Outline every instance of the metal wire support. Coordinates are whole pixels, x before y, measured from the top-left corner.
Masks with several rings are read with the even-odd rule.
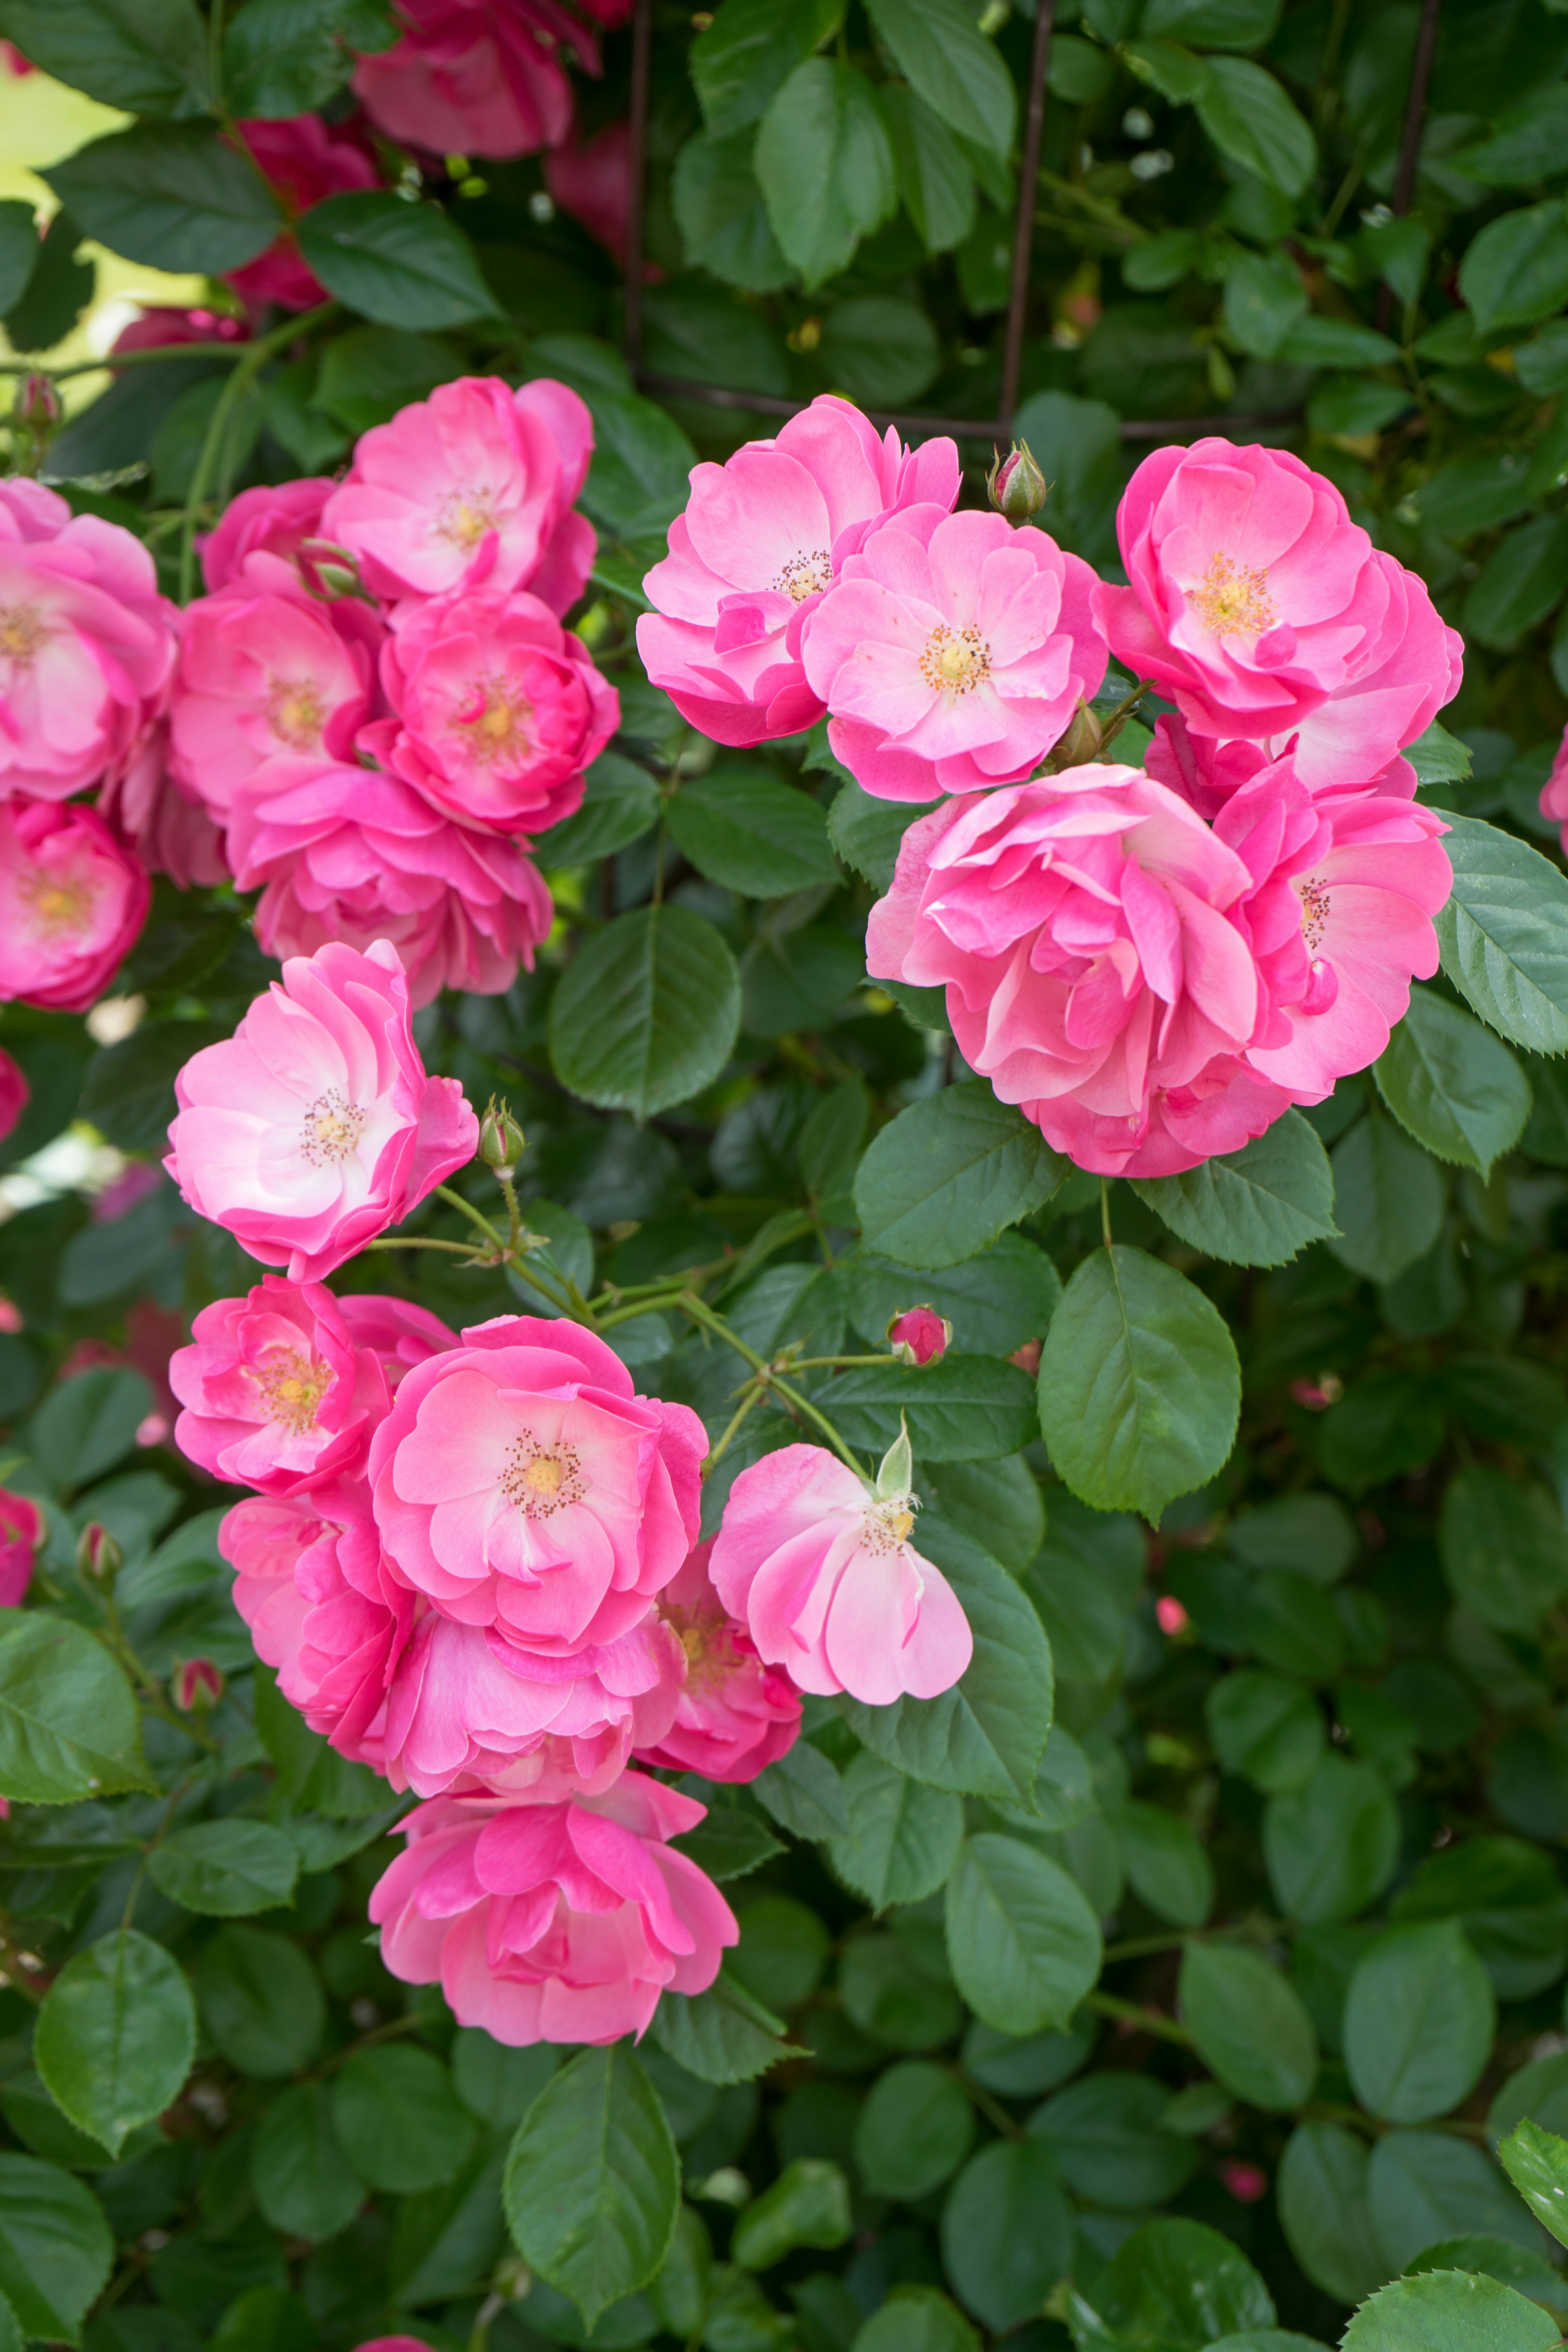
[[[1395,217],[1406,215],[1415,189],[1427,92],[1434,58],[1441,0],[1424,0],[1391,208]],[[1384,283],[1380,289],[1375,320],[1380,331],[1385,331],[1393,310],[1393,289]]]

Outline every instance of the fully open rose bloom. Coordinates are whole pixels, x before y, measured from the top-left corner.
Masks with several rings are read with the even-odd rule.
[[[569,134],[573,113],[572,87],[555,54],[556,37],[565,34],[584,61],[596,69],[597,52],[590,37],[562,11],[534,0],[399,0],[398,15],[408,29],[393,48],[360,59],[353,87],[376,126],[397,141],[437,153],[510,159],[557,145]]]
[[[337,942],[284,963],[281,981],[252,1003],[231,1040],[203,1048],[185,1064],[175,1082],[178,1105],[164,1165],[193,1210],[229,1231],[262,1264],[284,1265],[294,1281],[320,1280],[408,1212],[477,1149],[478,1122],[456,1079],[427,1076],[412,1035],[406,982],[395,950],[378,940],[363,955]]]
[[[833,751],[866,790],[882,798],[917,802],[1024,779],[1067,730],[1080,699],[1095,694],[1104,676],[1107,649],[1089,612],[1094,576],[1089,566],[1034,527],[1014,528],[1002,515],[917,506],[879,524],[843,565],[839,583],[811,617],[804,640],[805,676],[831,714],[828,731]]]
[[[464,1331],[461,1347],[410,1371],[373,1443],[369,1469],[384,1544],[394,1573],[461,1623],[496,1627],[512,1644],[542,1656],[566,1657],[615,1641],[637,1624],[685,1560],[699,1518],[699,1466],[708,1448],[702,1423],[687,1406],[637,1395],[627,1369],[602,1339],[567,1321],[510,1315]]]
[[[973,1640],[962,1607],[942,1572],[910,1546],[914,1517],[907,1486],[874,1493],[844,1464],[820,1447],[796,1444],[773,1453],[738,1474],[710,1560],[713,1586],[728,1612],[745,1622],[761,1658],[784,1668],[798,1688],[823,1696],[844,1691],[869,1705],[888,1705],[903,1694],[930,1698],[956,1684],[970,1664]]]
[[[283,194],[292,218],[332,194],[372,189],[379,184],[379,173],[364,145],[350,132],[327,125],[318,114],[310,113],[289,119],[241,121],[236,129],[264,178]],[[294,235],[282,235],[256,259],[226,274],[226,280],[251,307],[275,303],[287,310],[303,310],[327,299],[325,290],[303,260]]]
[[[667,1843],[704,1818],[704,1807],[638,1772],[626,1772],[605,1793],[552,1805],[456,1795],[422,1806],[400,1826],[409,1843],[370,1896],[369,1916],[382,1927],[381,1958],[392,1974],[414,1983],[438,1982],[459,2024],[480,2027],[512,2047],[546,2040],[601,2045],[646,2030],[664,1989],[689,1995],[708,1990],[739,1930],[724,1897],[695,1864]]]
[[[1462,643],[1436,613],[1425,585],[1353,525],[1340,490],[1287,450],[1237,446],[1214,436],[1153,452],[1136,470],[1118,511],[1118,534],[1130,586],[1096,585],[1093,608],[1117,657],[1174,699],[1194,734],[1252,739],[1281,752],[1295,735],[1297,774],[1312,789],[1369,780],[1422,732],[1459,685]]]
[[[16,798],[0,802],[0,1001],[17,999],[52,1011],[80,1012],[93,1004],[136,940],[148,908],[150,887],[146,872],[94,811],[81,804]]]
[[[373,1427],[389,1406],[390,1392],[378,1356],[369,1349],[357,1349],[337,1299],[320,1283],[297,1284],[268,1275],[242,1299],[222,1299],[202,1309],[194,1319],[192,1344],[175,1351],[169,1363],[169,1382],[183,1407],[174,1433],[181,1450],[207,1473],[275,1495],[289,1495],[361,1469]]]
[[[670,1724],[656,1737],[639,1735],[639,1760],[675,1771],[691,1770],[718,1782],[749,1781],[789,1750],[799,1733],[801,1700],[784,1674],[762,1663],[743,1622],[728,1615],[712,1584],[709,1565],[712,1543],[698,1546],[658,1600],[658,1614],[684,1652],[687,1675],[675,1699]]]
[[[648,572],[643,586],[657,610],[637,622],[637,647],[646,670],[691,725],[721,743],[744,747],[797,731],[819,719],[825,707],[801,664],[802,629],[873,522],[891,511],[924,502],[945,513],[955,502],[961,479],[956,446],[943,437],[908,451],[890,426],[884,440],[851,403],[823,394],[783,426],[775,439],[748,443],[721,467],[706,462],[692,468],[689,505],[669,529],[668,556]]]
[[[201,798],[170,773],[167,719],[149,728],[128,760],[109,776],[94,803],[116,836],[152,873],[166,875],[180,889],[214,887],[230,878],[223,834]]]
[[[444,385],[360,437],[349,475],[325,504],[322,532],[353,552],[371,588],[385,597],[447,596],[483,589],[494,594],[525,587],[559,614],[581,593],[596,542],[591,524],[573,510],[593,449],[592,417],[579,395],[552,379],[537,379],[513,391],[497,378],[467,378]]]

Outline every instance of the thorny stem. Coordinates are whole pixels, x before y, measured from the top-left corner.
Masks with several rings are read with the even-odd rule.
[[[721,1436],[701,1465],[701,1475],[706,1477],[716,1465],[748,1414],[761,1399],[769,1384],[755,1377],[746,1386],[746,1391],[739,1406]]]
[[[1138,679],[1131,690],[1113,708],[1108,716],[1101,732],[1100,748],[1102,752],[1127,722],[1146,693],[1150,692],[1152,680]]]

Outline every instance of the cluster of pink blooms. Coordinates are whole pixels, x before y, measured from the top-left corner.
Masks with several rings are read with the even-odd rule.
[[[782,1756],[799,1734],[803,1690],[881,1702],[947,1689],[970,1663],[968,1622],[942,1574],[912,1549],[908,1455],[875,1488],[820,1447],[786,1446],[736,1477],[715,1539],[699,1541],[704,1426],[688,1407],[643,1395],[606,1341],[575,1321],[511,1314],[456,1334],[427,1311],[390,1296],[333,1295],[325,1279],[475,1154],[479,1125],[455,1080],[426,1075],[411,1033],[408,987],[397,951],[383,940],[363,953],[339,943],[291,961],[228,1041],[202,1049],[181,1072],[166,1166],[191,1205],[279,1272],[202,1311],[170,1368],[180,1447],[206,1473],[253,1490],[227,1514],[219,1540],[237,1571],[235,1601],[285,1696],[336,1748],[426,1801],[405,1822],[408,1843],[372,1899],[387,1967],[411,1981],[440,1981],[458,2017],[507,2042],[605,2042],[647,2027],[662,1990],[705,1990],[738,1930],[721,1895],[672,1841],[701,1820],[704,1808],[650,1772],[747,1781]],[[931,1353],[941,1339],[917,1318],[913,1339]]]
[[[1107,586],[1043,531],[989,513],[953,512],[961,475],[951,441],[907,451],[841,400],[825,396],[768,440],[693,470],[691,497],[645,588],[657,610],[637,624],[644,665],[693,725],[724,744],[752,745],[826,719],[834,753],[873,796],[940,805],[907,831],[891,891],[872,912],[867,948],[872,975],[945,990],[949,1019],[964,1058],[1079,1166],[1108,1175],[1163,1176],[1241,1148],[1294,1104],[1315,1104],[1383,1052],[1415,978],[1436,969],[1436,916],[1452,887],[1440,820],[1415,803],[1415,772],[1401,755],[1458,688],[1461,649],[1417,578],[1372,544],[1334,487],[1289,453],[1210,439],[1154,453],[1133,474],[1117,519],[1128,586]],[[1103,680],[1110,653],[1171,701],[1141,770],[1106,761],[1039,771]]]

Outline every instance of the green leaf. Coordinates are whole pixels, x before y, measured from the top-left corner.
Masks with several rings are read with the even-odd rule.
[[[1240,1774],[1267,1795],[1300,1787],[1310,1775],[1325,1747],[1326,1734],[1321,1709],[1300,1684],[1259,1669],[1248,1668],[1228,1674],[1212,1686],[1205,1702],[1205,1720],[1216,1753],[1225,1769]]]
[[[240,120],[288,120],[325,106],[348,79],[357,52],[384,50],[397,38],[401,26],[379,0],[249,0],[229,21],[224,38],[224,91],[231,112]]]
[[[84,232],[125,258],[173,270],[216,275],[252,260],[280,234],[285,224],[275,196],[252,164],[205,126],[143,124],[99,139],[42,174]]]
[[[941,1464],[935,1475],[925,1479],[932,1506],[945,1520],[983,1546],[1014,1575],[1022,1575],[1039,1553],[1046,1533],[1045,1506],[1039,1485],[1023,1453],[979,1465],[954,1462]]]
[[[740,978],[731,951],[713,925],[681,907],[647,907],[618,917],[580,948],[554,992],[550,1013],[550,1051],[556,1076],[574,1095],[602,1108],[626,1109],[645,1119],[698,1093],[720,1075],[733,1047],[740,1022]]]
[[[24,295],[40,255],[41,248],[31,206],[16,198],[0,202],[0,315],[9,314]]]
[[[1207,1298],[1181,1275],[1139,1250],[1117,1245],[1094,1252],[1074,1271],[1047,1336],[1039,1370],[1040,1420],[1054,1468],[1078,1496],[1100,1509],[1132,1507],[1155,1521],[1168,1501],[1201,1485],[1224,1465],[1234,1442],[1239,1412],[1240,1381],[1234,1346],[1224,1321]]]
[[[1299,2126],[1287,2144],[1277,2180],[1280,2222],[1293,2255],[1309,2280],[1344,2305],[1356,2305],[1387,2274],[1387,2265],[1377,2244],[1368,2206],[1368,2154],[1365,2141],[1339,2124],[1312,2122]]]
[[[508,2159],[502,2192],[508,2225],[523,2260],[578,2306],[589,2326],[613,2303],[648,2284],[658,2273],[670,2242],[679,2204],[679,2168],[676,2147],[656,2093],[625,2043],[578,2054],[547,2083],[519,2128]]]
[[[229,1819],[195,1824],[172,1832],[148,1856],[148,1873],[161,1891],[187,1910],[209,1916],[239,1916],[289,1901],[299,1872],[299,1854],[294,1843],[279,1831],[261,1822]]]
[[[1254,1569],[1287,1570],[1329,1586],[1338,1581],[1354,1560],[1360,1541],[1356,1527],[1342,1505],[1326,1493],[1284,1495],[1258,1507],[1237,1513],[1227,1529],[1228,1547]]]
[[[1264,1812],[1263,1839],[1269,1880],[1286,1916],[1308,1924],[1352,1917],[1375,1899],[1391,1879],[1399,1855],[1398,1812],[1387,1786],[1373,1767],[1330,1753],[1324,1756],[1302,1787],[1270,1798]]]
[[[1311,1242],[1333,1235],[1334,1187],[1327,1154],[1315,1131],[1299,1111],[1292,1108],[1239,1152],[1211,1160],[1179,1176],[1133,1181],[1133,1190],[1180,1237],[1209,1255],[1231,1263],[1265,1266],[1284,1264]]]
[[[1431,1159],[1395,1125],[1374,1112],[1360,1120],[1336,1145],[1331,1159],[1340,1234],[1327,1244],[1335,1256],[1356,1274],[1386,1284],[1427,1252],[1441,1228],[1445,1194],[1443,1176]]]
[[[336,2076],[332,2109],[335,2130],[352,2163],[374,2188],[407,2195],[439,2186],[457,2176],[474,2147],[474,2122],[455,2094],[447,2070],[433,2053],[404,2043],[355,2051]]]
[[[893,147],[872,85],[850,65],[813,57],[796,68],[771,102],[759,128],[753,165],[778,246],[811,291],[847,265],[861,237],[881,226],[897,204]]]
[[[659,816],[659,797],[654,780],[646,770],[617,753],[605,753],[586,771],[584,802],[575,814],[536,837],[532,846],[542,866],[547,869],[592,863],[619,852],[650,830]]]
[[[895,1363],[851,1370],[834,1380],[825,1398],[832,1418],[848,1444],[881,1453],[898,1438],[901,1417],[906,1422],[914,1453],[922,1462],[984,1461],[1016,1453],[1033,1439],[1037,1428],[1034,1383],[1018,1367],[986,1357],[951,1352],[920,1369]]]
[[[1561,2339],[1556,2321],[1512,2286],[1463,2271],[1430,2271],[1418,2277],[1394,2279],[1363,2304],[1344,2332],[1343,2352],[1549,2352]]]
[[[1499,2145],[1498,2155],[1506,2173],[1538,2221],[1562,2243],[1568,2246],[1568,2142],[1526,2118]]]
[[[195,2011],[184,1976],[163,1947],[133,1930],[118,1929],[73,1957],[55,1978],[40,2011],[33,2047],[35,2063],[50,2094],[69,2119],[117,2155],[128,2133],[173,2104],[189,2071],[195,2051]]]
[[[1492,551],[1464,602],[1462,618],[1466,634],[1501,650],[1511,650],[1524,635],[1555,608],[1568,582],[1568,527],[1560,516],[1545,516],[1522,524],[1506,535]],[[1568,229],[1563,230],[1563,243],[1568,247]]]
[[[901,83],[883,85],[882,101],[891,131],[900,197],[929,254],[946,252],[963,243],[973,230],[976,214],[974,183],[968,161],[956,137],[941,117]],[[842,310],[856,307],[845,304],[829,315],[828,328],[836,347],[841,349]]]
[[[68,1493],[91,1483],[133,1451],[137,1428],[153,1408],[153,1392],[143,1376],[128,1369],[93,1369],[57,1384],[41,1403],[27,1427],[27,1442],[32,1454],[55,1485]]]
[[[805,1740],[797,1740],[783,1758],[759,1774],[750,1786],[761,1803],[792,1835],[819,1841],[842,1832],[848,1827],[848,1802],[840,1775],[826,1756]]]
[[[1061,1282],[1050,1259],[1037,1244],[1016,1234],[1003,1233],[982,1254],[953,1267],[913,1273],[893,1261],[868,1254],[841,1263],[854,1328],[872,1346],[883,1346],[888,1322],[912,1305],[928,1305],[953,1324],[953,1347],[966,1352],[1005,1357],[1029,1340],[1042,1339],[1061,1296]]]
[[[302,215],[296,229],[302,257],[330,294],[363,317],[395,328],[433,331],[500,315],[466,236],[447,215],[430,204],[407,202],[389,190],[367,190],[327,197]]]
[[[827,840],[824,813],[814,799],[754,769],[720,765],[683,785],[668,802],[668,827],[679,847],[701,874],[729,888],[753,898],[777,898],[837,879],[837,867]]]
[[[845,2243],[853,2229],[847,2181],[838,2165],[821,2158],[799,2158],[787,2164],[767,2189],[742,2210],[735,2221],[731,2248],[732,2261],[747,2270],[766,2270],[800,2246],[830,2250]]]
[[[99,2202],[83,2185],[58,2167],[24,2155],[0,2152],[0,2286],[26,2337],[80,2344],[80,2323],[106,2282],[113,2264],[114,2242]]]
[[[1555,1500],[1543,1486],[1498,1468],[1468,1463],[1452,1477],[1444,1496],[1438,1533],[1443,1572],[1456,1598],[1485,1623],[1505,1633],[1531,1635],[1568,1588],[1568,1533]]]
[[[947,1885],[945,1916],[949,1956],[955,1980],[971,2009],[988,2024],[1013,2035],[1031,2034],[1047,2026],[1065,2027],[1099,1974],[1101,1947],[1098,1922],[1073,1878],[1037,1850],[1011,1837],[984,1832],[965,1842]]]
[[[1248,2105],[1271,2112],[1285,2112],[1303,2105],[1311,2095],[1319,2063],[1316,2033],[1300,1998],[1286,1977],[1260,1955],[1239,1947],[1189,1943],[1183,1957],[1179,1983],[1179,2007],[1203,2060],[1224,2085]]]
[[[197,1997],[203,2023],[219,2052],[244,2074],[263,2079],[290,2074],[307,2064],[318,2048],[326,2021],[325,2000],[310,1958],[286,1938],[255,1927],[233,1926],[219,1929],[204,1947],[196,1969]]]
[[[1143,2074],[1120,2069],[1096,2072],[1058,2093],[1031,2116],[1026,2129],[1053,2153],[1063,2181],[1079,2197],[1119,2211],[1134,2211],[1177,2195],[1193,2173],[1196,2158],[1191,2139],[1166,2129],[1163,2119],[1171,2105],[1169,2085]]]
[[[581,504],[595,521],[627,539],[641,541],[664,534],[675,514],[683,509],[689,493],[689,476],[697,454],[675,421],[652,402],[637,395],[595,392],[589,401],[595,429],[595,447]]]
[[[190,0],[2,0],[0,30],[35,67],[107,106],[146,115],[191,115],[205,110],[210,100],[206,28]]]
[[[677,1840],[671,1842],[718,1884],[742,1875],[786,1850],[758,1818],[734,1805],[716,1804],[709,1808],[706,1819]]]
[[[1397,2124],[1421,2121],[1450,2112],[1469,2094],[1486,2063],[1496,2023],[1496,2006],[1489,1981],[1457,1921],[1397,1927],[1381,1937],[1357,1967],[1349,1987],[1343,2029],[1345,2062],[1358,2099],[1370,2113]]]
[[[1277,356],[1291,327],[1306,314],[1309,297],[1300,275],[1287,253],[1277,252],[1266,255],[1243,254],[1238,257],[1226,279],[1223,308],[1226,325],[1235,341],[1250,355],[1271,360]]]
[[[941,2219],[943,2267],[962,2300],[988,2327],[1000,2332],[1037,2315],[1050,2291],[1071,2266],[1073,2252],[1072,2216],[1060,2188],[1056,2158],[1037,2138],[993,2141],[968,2162],[951,2190]]]
[[[1468,244],[1459,267],[1459,293],[1480,333],[1550,317],[1568,298],[1568,232],[1562,201],[1555,200],[1533,206],[1510,209],[1484,226]]]
[[[1004,1229],[1038,1208],[1062,1181],[1067,1166],[1016,1109],[999,1102],[986,1081],[975,1078],[944,1089],[910,1106],[873,1139],[856,1177],[855,1197],[866,1244],[903,1265],[939,1268],[954,1265],[984,1250]]]
[[[1205,77],[1194,101],[1205,131],[1225,153],[1289,196],[1300,197],[1310,182],[1317,164],[1317,146],[1311,131],[1274,76],[1247,59],[1222,56],[1206,58]]]
[[[1454,894],[1436,919],[1444,971],[1484,1022],[1514,1045],[1553,1055],[1568,1049],[1568,881],[1559,868],[1520,839],[1481,822],[1442,811],[1450,829],[1444,845],[1454,869]]]
[[[121,1667],[87,1630],[63,1618],[0,1612],[0,1793],[15,1802],[58,1804],[153,1785],[142,1755],[139,1711],[129,1682]]]
[[[1485,1181],[1494,1163],[1520,1139],[1531,1109],[1531,1087],[1515,1056],[1469,1015],[1427,990],[1414,987],[1407,1013],[1373,1069],[1380,1093],[1409,1132],[1436,1157],[1475,1168]]]
[[[331,2095],[327,2084],[307,2083],[292,2086],[268,2105],[262,2116],[252,2148],[250,2172],[258,2203],[268,2222],[287,2235],[319,2242],[333,2237],[348,2227],[368,2195],[367,2187],[350,2161],[333,2126]]]
[[[959,2082],[948,2069],[928,2061],[908,2060],[893,2065],[878,2077],[857,2121],[854,2141],[855,2159],[863,2182],[871,2192],[907,2201],[928,2194],[952,2176],[967,2156],[973,2135],[974,2113]]]
[[[1147,35],[1170,35],[1205,49],[1247,49],[1262,46],[1272,38],[1280,15],[1279,0],[1150,0],[1141,18],[1141,30]]]
[[[259,1665],[253,1684],[256,1729],[277,1771],[279,1789],[294,1807],[349,1820],[372,1818],[384,1811],[386,1783],[365,1766],[348,1761],[321,1737],[310,1731],[300,1715],[281,1696],[273,1670]],[[306,1861],[306,1868],[328,1865]],[[349,1845],[344,1853],[358,1851],[357,1845]]]
[[[129,1153],[162,1151],[166,1146],[168,1127],[178,1110],[173,1086],[177,1073],[195,1052],[227,1036],[229,1031],[213,1023],[149,1021],[120,1043],[95,1052],[88,1065],[81,1099],[81,1114],[120,1150]]]
[[[868,294],[839,302],[829,311],[821,340],[821,362],[850,396],[868,405],[897,406],[910,404],[928,390],[940,372],[942,351],[931,318],[917,303],[897,295]]]
[[[727,283],[755,293],[776,292],[789,284],[793,273],[773,233],[751,158],[755,136],[748,128],[727,133],[700,132],[688,141],[677,157],[671,184],[672,205],[689,264],[706,268]]]
[[[710,132],[731,132],[757,121],[793,69],[835,32],[843,16],[843,0],[727,0],[689,50],[689,71]]]
[[[752,1996],[728,1970],[721,1970],[714,1985],[700,1996],[663,1995],[650,2029],[653,2040],[690,2074],[705,2082],[727,2084],[752,2080],[777,2062],[800,2053],[784,2038],[784,2022]]]
[[[886,892],[892,882],[900,843],[910,824],[941,803],[914,804],[882,801],[865,792],[853,779],[846,780],[834,798],[828,813],[828,835],[835,849],[845,864],[874,883],[880,892]],[[922,991],[918,994],[942,996],[942,991]]]
[[[827,1854],[837,1876],[879,1912],[892,1904],[916,1903],[935,1893],[947,1881],[964,1832],[961,1799],[912,1780],[871,1753],[862,1752],[854,1759],[843,1780],[848,1804],[847,1832],[830,1841]]]
[[[856,2335],[851,2352],[979,2352],[980,2338],[947,2296],[932,2287],[901,2284],[892,2289],[887,2301]]]
[[[959,135],[1005,159],[1012,149],[1017,101],[1012,78],[995,47],[979,30],[973,16],[956,0],[868,0],[868,13],[877,32],[916,95]]]
[[[1263,2280],[1231,2240],[1198,2222],[1163,2217],[1143,2224],[1126,2241],[1111,2263],[1070,2300],[1078,2311],[1080,2342],[1160,2346],[1163,2352],[1198,2352],[1222,2336],[1274,2327],[1276,2310]],[[1085,2330],[1084,2305],[1090,2324]]]

